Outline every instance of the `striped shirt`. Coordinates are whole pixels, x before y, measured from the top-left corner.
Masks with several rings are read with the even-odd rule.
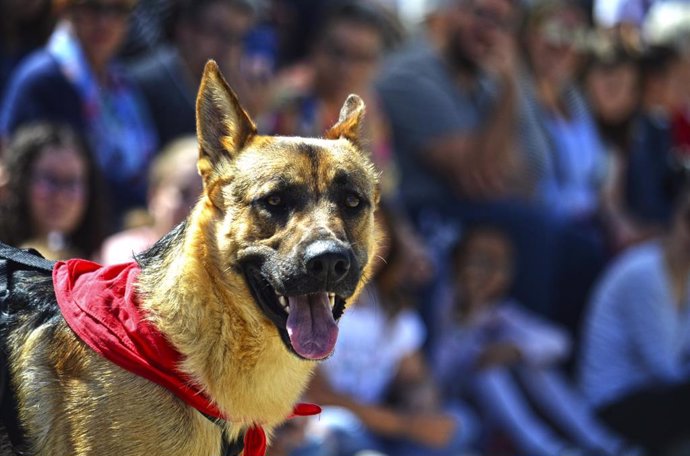
[[[690,301],[680,308],[674,304],[661,243],[653,241],[634,248],[623,254],[608,270],[596,289],[584,323],[580,367],[580,384],[583,392],[594,406],[603,406],[611,403],[630,393],[651,387],[667,385],[690,379]],[[690,276],[687,283],[690,290]]]

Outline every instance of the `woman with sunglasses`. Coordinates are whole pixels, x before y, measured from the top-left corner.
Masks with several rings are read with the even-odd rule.
[[[118,216],[131,208],[145,204],[147,170],[157,146],[157,137],[151,125],[143,99],[122,69],[113,60],[125,37],[129,15],[136,0],[53,0],[53,7],[58,16],[58,23],[46,47],[29,57],[14,73],[4,100],[0,117],[0,135],[6,138],[24,123],[35,121],[55,121],[68,124],[85,136],[94,153],[96,161],[105,178],[114,214]]]
[[[631,249],[618,258],[602,278],[594,294],[585,322],[580,369],[580,378],[583,391],[598,411],[600,418],[613,429],[644,446],[650,455],[661,455],[676,443],[690,441],[690,178],[689,169],[675,193],[672,219],[663,237]]]

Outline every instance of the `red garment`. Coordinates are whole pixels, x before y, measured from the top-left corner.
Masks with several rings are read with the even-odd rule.
[[[177,369],[183,357],[170,343],[145,317],[140,311],[134,286],[140,270],[136,262],[107,266],[84,260],[75,259],[56,263],[53,272],[53,283],[58,304],[67,323],[77,336],[99,354],[120,367],[166,388],[189,405],[206,415],[230,421],[204,392],[186,375]],[[256,424],[245,433],[244,444],[244,456],[264,456],[266,448],[266,436],[260,425]],[[310,404],[296,404],[292,417],[319,414],[320,407]]]
[[[676,158],[690,158],[690,114],[686,109],[675,113],[672,118],[672,123],[673,151],[678,157]]]

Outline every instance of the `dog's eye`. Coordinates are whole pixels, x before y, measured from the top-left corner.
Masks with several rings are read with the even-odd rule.
[[[269,195],[266,199],[266,202],[269,206],[276,207],[280,206],[283,202],[283,201],[282,197],[278,194],[271,194],[273,195]]]
[[[345,199],[345,203],[348,208],[354,208],[352,209],[359,207],[361,203],[361,199],[356,195],[352,194],[348,195],[347,195]]]

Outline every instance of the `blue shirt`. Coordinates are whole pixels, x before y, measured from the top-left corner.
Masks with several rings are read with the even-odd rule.
[[[607,271],[595,291],[584,325],[580,369],[580,381],[583,392],[594,406],[604,406],[639,390],[676,383],[690,378],[690,301],[679,308],[674,302],[661,243],[656,241],[638,246],[623,254]],[[690,276],[687,286],[690,290]]]

